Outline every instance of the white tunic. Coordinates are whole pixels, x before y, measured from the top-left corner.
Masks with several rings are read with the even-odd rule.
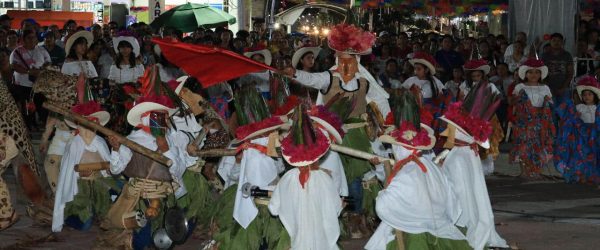
[[[494,217],[491,206],[482,168],[481,160],[469,146],[458,147],[456,145],[449,153],[444,161],[442,169],[455,192],[457,200],[462,209],[462,213],[456,223],[457,226],[467,227],[467,239],[471,247],[475,249],[483,249],[486,245],[490,247],[499,247],[503,248],[508,247],[505,240],[500,237],[495,229]],[[473,138],[464,134],[456,129],[456,139],[471,143],[473,142]]]
[[[595,123],[595,121],[596,105],[577,104],[579,105],[576,105],[576,111],[580,113],[580,117],[584,123]]]
[[[348,196],[348,186],[345,173],[341,159],[338,153],[331,150],[323,156],[320,160],[320,167],[329,171],[335,187],[339,194],[339,196]]]
[[[278,179],[278,174],[284,170],[284,166],[281,159],[274,160],[273,158],[268,156],[253,148],[250,148],[243,151],[242,159],[240,164],[240,168],[237,191],[235,200],[233,216],[236,221],[245,229],[254,219],[258,215],[258,211],[252,197],[243,197],[242,191],[242,187],[245,183],[249,183],[263,189],[272,190],[274,182]],[[268,143],[268,138],[266,137],[251,140],[251,143],[266,146]]]
[[[136,82],[139,77],[143,76],[144,72],[144,66],[141,64],[137,64],[135,67],[131,68],[130,65],[122,65],[120,70],[116,65],[112,64],[110,67],[108,78],[109,79],[117,83],[121,84],[129,82]]]
[[[525,91],[533,107],[538,107],[538,108],[543,106],[546,95],[547,96],[551,98],[552,96],[551,92],[548,86],[547,85],[531,86],[526,85],[522,83],[516,85],[514,90],[512,94],[514,95],[512,96],[517,96],[519,95],[521,91]]]
[[[401,85],[405,89],[410,89],[413,85],[417,85],[421,90],[422,97],[425,98],[431,98],[433,95],[432,89],[430,85],[430,81],[428,80],[420,80],[417,76],[413,76],[404,81],[405,82]],[[433,78],[437,87],[438,91],[440,91],[440,92],[445,88],[441,81],[434,76],[431,78]]]
[[[428,171],[424,173],[415,162],[408,163],[394,176],[388,187],[380,192],[376,200],[376,208],[377,214],[382,221],[376,231],[370,239],[365,248],[371,250],[385,250],[388,243],[394,239],[394,229],[413,234],[427,232],[437,237],[456,240],[462,240],[466,238],[455,225],[456,220],[460,214],[461,210],[457,203],[454,193],[446,178],[435,164],[425,157],[418,157]],[[393,151],[395,159],[402,160],[409,156],[413,152],[397,145],[393,145]]]
[[[92,62],[88,60],[84,61],[79,61],[65,62],[62,67],[61,72],[62,73],[68,75],[77,76],[81,73],[84,73],[85,78],[93,78],[98,77],[98,75],[94,66]]]
[[[299,180],[300,169],[295,168],[288,171],[279,182],[273,193],[268,207],[272,214],[279,217],[282,223],[290,235],[291,241],[291,249],[298,250],[331,250],[338,249],[337,242],[340,232],[338,217],[342,209],[342,203],[335,186],[332,180],[328,174],[321,170],[313,170],[303,188]]]
[[[384,117],[390,112],[390,109],[388,101],[389,95],[377,82],[371,75],[365,75],[369,73],[365,73],[357,72],[352,80],[346,83],[342,83],[343,89],[347,91],[354,91],[358,89],[358,80],[363,77],[369,81],[369,88],[366,94],[366,99],[367,103],[374,102],[376,103],[381,112]],[[331,72],[327,71],[318,73],[311,73],[300,70],[297,70],[295,79],[303,85],[320,90],[325,91],[331,83],[331,77],[334,76],[340,78],[340,82],[344,82],[338,72]],[[321,91],[319,93],[316,102],[317,105],[323,105],[323,95]]]
[[[74,170],[74,166],[80,163],[82,155],[85,151],[96,152],[106,161],[110,161],[110,152],[106,143],[105,140],[96,135],[89,145],[85,143],[82,137],[78,135],[73,138],[66,148],[65,154],[62,158],[54,206],[52,224],[52,232],[61,232],[64,221],[64,209],[67,203],[73,200],[78,191],[78,186],[77,181],[79,178],[79,173]],[[110,175],[103,170],[101,173],[105,177]]]

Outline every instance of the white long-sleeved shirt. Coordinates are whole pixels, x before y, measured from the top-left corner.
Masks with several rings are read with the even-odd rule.
[[[362,73],[358,72],[355,75],[350,81],[344,82],[341,76],[338,72],[332,72],[328,71],[317,73],[311,73],[300,70],[297,70],[295,80],[299,82],[303,85],[309,87],[324,91],[328,89],[331,83],[331,76],[338,77],[342,83],[342,88],[347,91],[354,91],[358,89],[358,79],[363,78]],[[367,103],[374,102],[376,103],[381,112],[384,117],[390,112],[390,107],[388,101],[388,94],[381,88],[377,82],[369,82],[369,88],[366,94],[366,99]],[[324,104],[323,99],[323,94],[320,90],[316,102],[317,105]]]
[[[169,171],[171,174],[174,181],[179,184],[179,188],[175,192],[176,197],[180,197],[187,192],[183,184],[182,179],[183,174],[187,166],[186,162],[189,162],[186,158],[185,149],[180,148],[178,143],[176,143],[174,131],[169,131],[166,136],[166,139],[170,149],[162,154],[174,163],[169,167]],[[123,172],[131,160],[133,153],[130,148],[123,145],[121,145],[118,151],[111,151],[110,170],[112,174],[119,174]],[[131,133],[128,137],[126,138],[137,143],[151,150],[156,150],[158,146],[154,137],[141,129]]]

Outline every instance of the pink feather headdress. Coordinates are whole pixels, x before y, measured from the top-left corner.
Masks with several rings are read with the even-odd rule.
[[[369,32],[365,31],[360,28],[353,25],[343,24],[339,24],[334,26],[329,34],[328,39],[329,47],[337,51],[352,54],[368,54],[375,41],[375,35]]]

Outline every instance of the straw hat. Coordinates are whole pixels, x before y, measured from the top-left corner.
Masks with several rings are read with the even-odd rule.
[[[151,111],[164,111],[168,112],[169,116],[173,115],[177,109],[173,105],[169,98],[165,96],[143,96],[139,97],[132,109],[127,113],[127,120],[129,124],[135,127],[141,124],[141,116],[145,113]]]
[[[113,46],[115,53],[119,54],[118,44],[122,41],[128,42],[132,47],[132,51],[137,58],[140,54],[140,46],[138,41],[135,37],[131,36],[119,36],[117,37],[113,37]]]
[[[384,143],[388,143],[396,145],[400,145],[408,149],[425,150],[429,150],[433,148],[436,142],[433,129],[426,125],[422,123],[420,125],[420,129],[415,128],[410,122],[403,122],[399,128],[393,127],[387,130],[385,134],[379,137],[379,140]]]
[[[93,35],[91,32],[83,30],[82,30],[75,33],[74,33],[68,37],[66,42],[65,47],[66,56],[69,56],[70,51],[75,41],[79,38],[83,38],[85,39],[87,44],[87,48],[90,48],[94,40]]]
[[[315,128],[309,120],[315,118],[310,118],[306,111],[300,106],[298,106],[295,113],[296,115],[289,133],[281,142],[281,150],[284,160],[294,167],[301,167],[310,165],[317,161],[330,150],[330,140],[321,129]]]
[[[272,56],[269,50],[267,49],[262,49],[258,50],[254,50],[243,53],[245,54],[243,55],[249,58],[252,58],[253,55],[259,54],[263,56],[265,61],[264,63],[267,65],[271,65],[272,60]]]
[[[296,66],[300,60],[305,54],[310,52],[313,53],[314,57],[316,58],[322,49],[319,47],[303,47],[299,49],[293,54],[292,61],[292,67],[296,67]]]
[[[527,60],[519,67],[518,72],[519,78],[524,79],[525,79],[526,73],[528,71],[534,69],[540,70],[541,72],[541,78],[544,79],[547,77],[548,73],[548,68],[544,63],[542,60],[532,58]]]
[[[490,71],[490,67],[487,62],[488,61],[482,60],[469,60],[464,64],[463,69],[466,71],[474,71],[479,70],[483,71],[484,75],[488,75]]]
[[[413,54],[413,58],[408,61],[414,66],[416,62],[417,63],[424,65],[429,69],[432,75],[436,74],[436,70],[435,65],[437,65],[437,63],[434,58],[430,55],[424,52],[416,52]]]
[[[591,76],[586,76],[581,78],[577,81],[576,91],[577,90],[579,96],[581,97],[583,91],[586,90],[592,91],[600,100],[600,84],[595,77]]]

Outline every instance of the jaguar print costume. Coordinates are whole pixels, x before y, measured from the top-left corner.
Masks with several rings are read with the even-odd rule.
[[[42,173],[35,161],[35,157],[33,148],[28,131],[22,116],[16,104],[14,99],[10,93],[6,84],[4,81],[0,81],[0,107],[2,107],[2,112],[0,112],[0,131],[10,137],[14,140],[18,149],[29,168],[39,177]]]

